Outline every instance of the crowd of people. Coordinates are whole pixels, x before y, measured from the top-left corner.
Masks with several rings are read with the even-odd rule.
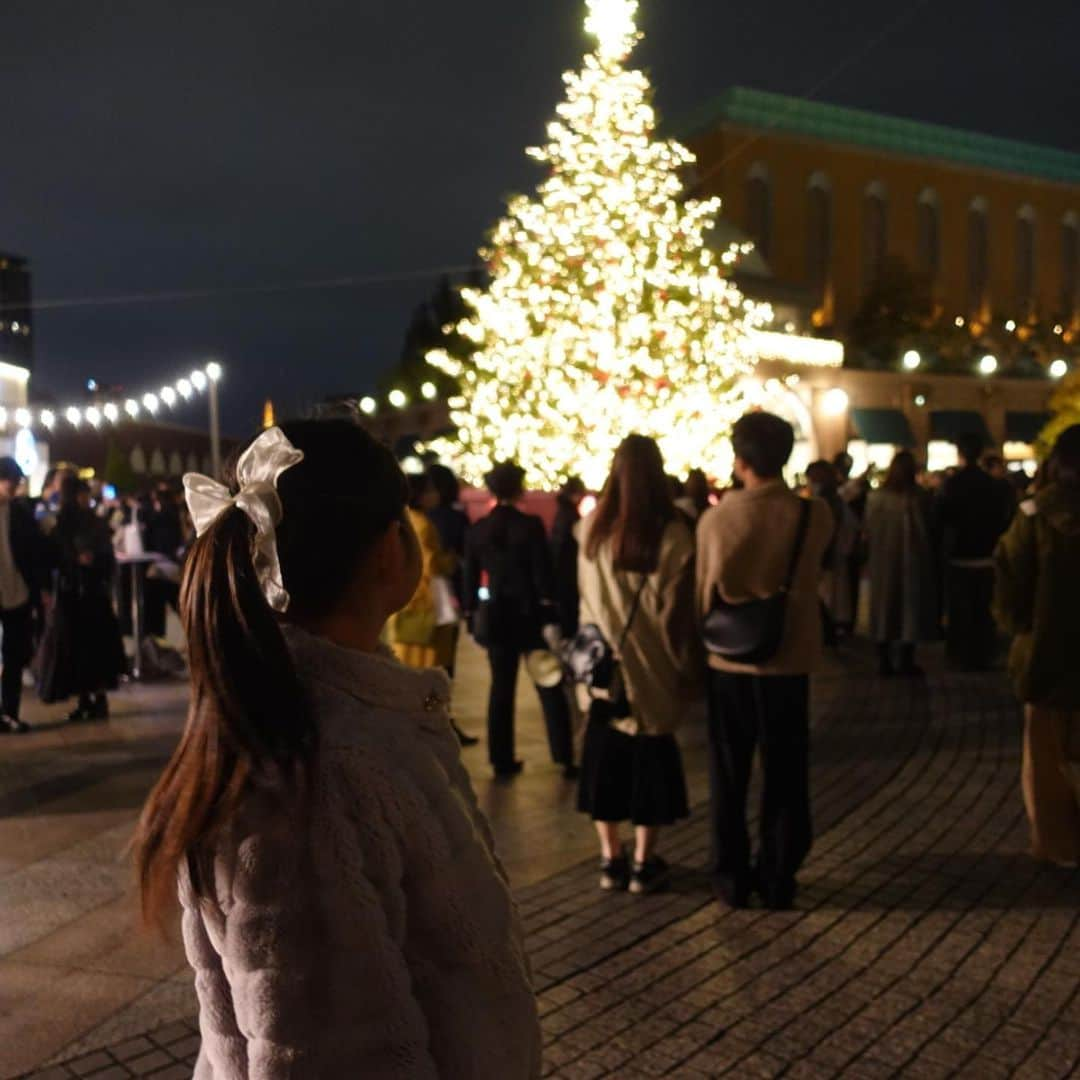
[[[24,734],[30,729],[21,716],[25,675],[29,669],[41,702],[52,704],[74,698],[77,706],[65,717],[70,722],[103,721],[109,717],[108,694],[131,669],[121,636],[132,630],[131,582],[117,575],[118,554],[151,554],[144,584],[145,631],[150,645],[165,637],[168,606],[178,609],[179,581],[186,550],[194,538],[180,492],[164,484],[138,497],[119,498],[67,467],[49,470],[40,495],[34,501],[25,496],[26,478],[16,460],[0,457],[0,620],[3,630],[3,673],[0,682],[0,734]]]
[[[632,435],[619,448],[595,508],[581,517],[584,486],[571,479],[560,493],[553,529],[520,509],[523,471],[511,462],[492,469],[490,513],[470,526],[444,470],[406,478],[388,450],[348,421],[294,422],[261,434],[242,454],[225,487],[194,477],[200,504],[180,602],[188,642],[192,695],[185,734],[143,811],[134,848],[146,918],[166,921],[179,879],[184,937],[201,1004],[200,1077],[344,1074],[534,1077],[540,1075],[540,1035],[523,938],[508,882],[465,770],[451,706],[457,628],[464,619],[490,660],[488,749],[496,776],[508,782],[522,770],[514,746],[514,687],[522,659],[537,689],[553,759],[578,786],[578,808],[596,823],[603,889],[650,893],[666,883],[661,831],[689,810],[677,730],[703,693],[707,699],[712,881],[723,904],[787,909],[795,902],[798,871],[811,846],[809,685],[828,640],[842,641],[857,623],[859,579],[870,578],[870,624],[885,675],[917,676],[915,647],[946,623],[951,661],[980,670],[994,660],[990,616],[1012,639],[1009,668],[1025,708],[1023,785],[1036,857],[1074,865],[1080,858],[1075,752],[1080,700],[1073,612],[1080,597],[1080,426],[1065,432],[1034,486],[1018,504],[963,446],[965,465],[931,494],[910,454],[900,453],[876,490],[845,475],[845,460],[812,466],[805,494],[782,479],[795,440],[790,424],[766,413],[751,413],[733,427],[734,484],[719,494],[701,477],[686,493],[672,484],[655,441]],[[759,836],[750,837],[746,804],[755,755],[763,772]],[[574,762],[576,714],[584,718],[583,754]]]

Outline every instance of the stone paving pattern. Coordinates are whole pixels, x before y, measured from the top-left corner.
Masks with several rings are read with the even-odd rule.
[[[518,890],[536,976],[545,1037],[545,1075],[555,1078],[736,1077],[1067,1077],[1080,1068],[1080,873],[1034,863],[1025,854],[1027,837],[1018,788],[1019,712],[1000,677],[934,676],[923,682],[883,682],[857,669],[821,678],[816,684],[813,786],[818,841],[803,873],[797,911],[724,910],[711,897],[704,874],[708,838],[702,809],[668,833],[663,851],[677,867],[670,891],[645,898],[600,893],[593,861],[583,862]],[[198,1045],[194,1025],[182,1022],[32,1074],[34,1080],[72,1077],[189,1076]]]

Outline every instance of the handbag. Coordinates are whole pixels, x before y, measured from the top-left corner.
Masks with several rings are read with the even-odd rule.
[[[780,649],[785,629],[789,596],[807,534],[811,509],[810,500],[803,500],[795,542],[786,576],[780,590],[771,596],[736,604],[726,602],[718,594],[704,621],[703,640],[708,652],[727,661],[746,664],[759,664],[771,660]]]
[[[627,620],[617,646],[614,650],[598,625],[590,623],[582,626],[566,648],[563,659],[570,679],[585,686],[592,697],[599,691],[609,704],[613,719],[623,719],[631,715],[630,703],[622,675],[620,657],[636,616],[648,577],[643,574],[641,583],[636,591]]]

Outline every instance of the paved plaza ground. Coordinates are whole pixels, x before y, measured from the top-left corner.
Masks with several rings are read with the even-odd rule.
[[[511,785],[491,782],[482,745],[465,753],[517,890],[530,944],[546,1035],[546,1075],[563,1078],[734,1077],[1066,1077],[1080,1065],[1080,874],[1030,862],[1018,786],[1019,714],[1001,677],[930,674],[925,682],[880,681],[856,648],[815,683],[813,787],[818,840],[804,873],[796,912],[723,911],[712,898],[702,871],[707,857],[702,719],[690,720],[684,738],[694,815],[671,831],[663,847],[677,869],[670,891],[643,899],[598,891],[592,828],[573,811],[573,789],[546,760],[534,695],[521,686],[521,748],[527,772]],[[161,685],[129,688],[116,696],[116,718],[105,727],[51,727],[43,709],[33,711],[34,735],[0,741],[0,1077],[189,1077],[198,1044],[191,979],[179,948],[138,932],[124,852],[137,810],[183,719],[183,689]],[[486,684],[480,656],[465,652],[457,708],[464,727],[479,731]]]

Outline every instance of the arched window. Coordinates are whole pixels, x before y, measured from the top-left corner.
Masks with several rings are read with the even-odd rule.
[[[938,195],[933,188],[925,188],[920,194],[918,200],[918,267],[921,272],[927,275],[932,282],[936,281],[940,270],[941,244],[940,207]]]
[[[878,279],[887,250],[887,194],[884,185],[877,180],[867,186],[864,194],[863,217],[863,280],[864,290],[874,284]]]
[[[1016,224],[1016,294],[1017,314],[1020,319],[1028,319],[1033,313],[1035,302],[1036,276],[1036,215],[1033,207],[1026,204],[1018,210]]]
[[[830,282],[830,268],[832,252],[832,191],[828,177],[823,172],[815,172],[809,178],[807,188],[807,225],[806,242],[807,280],[813,291],[818,308],[825,304]]]
[[[974,318],[981,319],[985,317],[988,305],[989,265],[989,234],[988,205],[985,199],[978,197],[970,202],[968,214],[969,314]]]
[[[1080,214],[1071,210],[1064,217],[1062,223],[1062,293],[1061,297],[1062,317],[1066,322],[1072,323],[1077,319],[1078,295],[1080,288]]]
[[[767,167],[759,162],[753,165],[747,174],[746,187],[746,231],[764,259],[768,259],[771,253],[772,223],[772,192],[770,176]]]

